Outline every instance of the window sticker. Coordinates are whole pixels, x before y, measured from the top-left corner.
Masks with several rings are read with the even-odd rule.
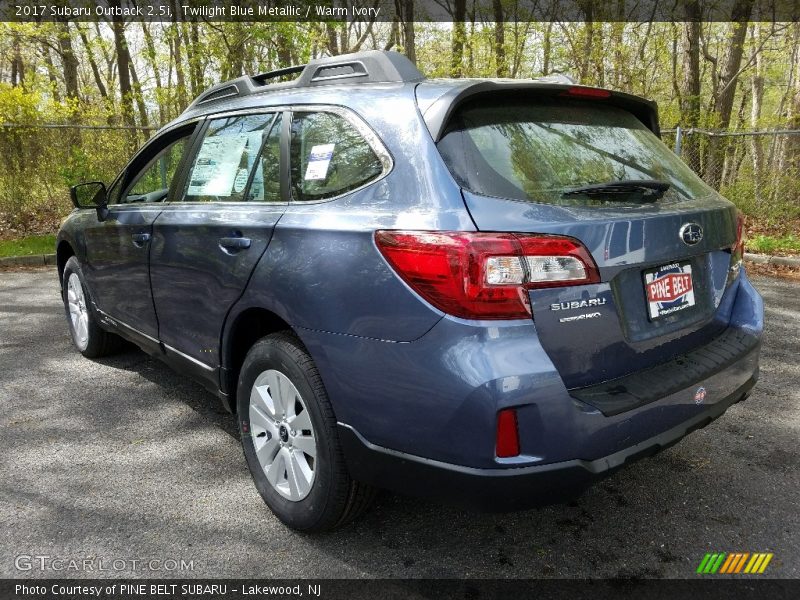
[[[231,195],[243,151],[247,142],[247,138],[243,136],[216,136],[205,139],[197,157],[188,190],[188,194],[194,196],[210,196],[227,197]]]
[[[327,176],[329,165],[331,161],[335,144],[324,144],[322,145],[316,145],[312,147],[307,167],[304,178],[306,180],[324,180]]]
[[[237,173],[233,185],[233,191],[236,193],[241,193],[244,189],[246,185],[248,177],[248,170],[244,168],[240,168]]]

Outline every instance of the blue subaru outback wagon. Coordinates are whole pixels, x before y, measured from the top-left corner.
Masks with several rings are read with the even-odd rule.
[[[209,89],[141,149],[108,188],[98,181],[73,187],[74,209],[57,236],[58,269],[72,340],[87,358],[111,353],[124,338],[202,383],[237,414],[244,454],[258,490],[278,518],[296,530],[321,531],[349,522],[366,508],[376,487],[461,501],[490,510],[509,510],[568,499],[626,463],[668,447],[748,396],[757,379],[764,306],[742,268],[742,218],[733,205],[702,182],[660,141],[656,105],[628,94],[574,84],[565,78],[530,80],[427,80],[403,55],[374,51],[315,60],[306,65],[229,81]]]

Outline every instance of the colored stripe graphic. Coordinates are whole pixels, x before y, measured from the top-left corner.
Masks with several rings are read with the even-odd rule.
[[[719,557],[713,567],[711,571],[712,574],[717,572],[720,567],[722,564],[725,557],[726,557],[726,553],[720,553]]]
[[[719,555],[719,554],[715,553],[710,556],[710,557],[703,571],[704,574],[708,574],[711,573],[711,569],[712,569]]]
[[[751,555],[748,553],[743,553],[733,572],[735,573],[739,573],[744,565],[746,560]]]
[[[727,554],[728,553],[715,553],[706,555],[697,570],[698,573],[709,574],[713,574],[717,572],[722,564]]]
[[[759,570],[758,571],[759,574],[764,573],[765,570],[767,566],[775,554],[771,553],[767,553],[764,560],[761,565]]]
[[[702,574],[738,574],[742,573],[747,574],[763,574],[775,554],[769,553],[751,553],[745,552],[727,553],[723,552],[721,553],[706,553],[697,568],[695,573]]]
[[[763,559],[763,554],[757,553],[753,554],[751,559],[745,568],[743,573],[749,573],[754,572],[759,567],[761,562]]]
[[[738,555],[731,552],[728,556],[720,570],[720,573],[729,573],[732,566],[735,562]]]
[[[696,571],[697,574],[703,573],[706,566],[710,559],[711,555],[712,554],[706,553]]]

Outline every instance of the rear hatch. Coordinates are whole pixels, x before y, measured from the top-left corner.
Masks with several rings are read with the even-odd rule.
[[[586,387],[657,365],[710,342],[726,328],[731,310],[725,293],[734,280],[739,219],[735,207],[706,185],[655,135],[651,105],[645,101],[634,111],[630,95],[620,104],[605,90],[566,87],[545,93],[481,94],[463,100],[448,116],[436,138],[439,151],[463,191],[464,201],[479,231],[549,234],[574,238],[589,251],[599,273],[599,282],[574,284],[566,281],[528,290],[532,314],[542,344],[569,388]]]

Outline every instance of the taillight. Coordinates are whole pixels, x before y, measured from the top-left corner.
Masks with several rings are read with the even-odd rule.
[[[496,444],[496,456],[500,458],[506,458],[520,455],[520,449],[517,416],[516,409],[511,409],[505,409],[498,412],[497,421]]]
[[[737,215],[737,229],[736,242],[732,250],[733,259],[734,257],[738,263],[742,261],[745,249],[745,243],[744,228],[745,218],[742,212],[738,210]]]
[[[737,230],[735,243],[731,250],[730,269],[729,267],[728,284],[737,276],[742,263],[745,250],[744,224],[745,220],[743,213],[741,211],[737,211]]]
[[[584,246],[574,239],[560,236],[504,233],[395,231],[382,230],[375,233],[376,245],[392,267],[412,288],[435,307],[454,316],[471,319],[509,319],[530,317],[531,312],[528,294],[529,289],[600,282],[595,263]]]

